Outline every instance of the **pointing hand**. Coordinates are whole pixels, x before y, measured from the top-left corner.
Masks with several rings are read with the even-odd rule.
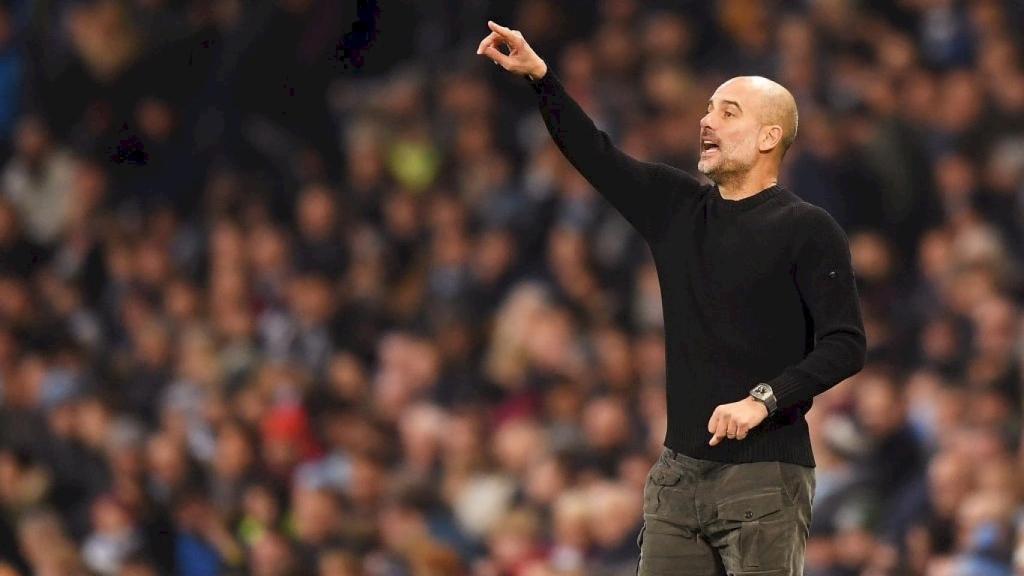
[[[491,30],[490,34],[481,41],[478,47],[477,54],[486,56],[499,65],[511,72],[521,75],[529,75],[536,79],[541,78],[547,71],[546,63],[538,56],[525,40],[521,32],[500,25],[492,21],[488,21],[488,26]],[[508,54],[503,53],[497,46],[504,45],[510,49]]]

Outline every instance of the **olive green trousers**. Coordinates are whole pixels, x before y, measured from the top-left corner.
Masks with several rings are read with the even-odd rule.
[[[815,468],[775,461],[733,464],[695,459],[666,448],[648,475],[644,490],[644,524],[637,539],[640,550],[637,574],[641,576],[698,575],[802,575],[804,554],[810,522],[815,482]]]

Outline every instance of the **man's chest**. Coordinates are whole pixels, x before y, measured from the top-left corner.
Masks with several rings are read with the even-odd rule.
[[[785,229],[787,223],[753,218],[722,220],[695,218],[688,226],[682,227],[658,247],[656,257],[659,261],[659,267],[669,284],[676,285],[667,288],[692,292],[697,299],[731,305],[739,305],[768,300],[788,291],[795,291],[793,260],[792,231]]]

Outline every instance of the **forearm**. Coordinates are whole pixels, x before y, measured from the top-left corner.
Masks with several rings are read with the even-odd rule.
[[[864,364],[866,347],[864,334],[852,326],[830,334],[819,341],[813,350],[798,363],[789,367],[778,376],[767,382],[771,387],[778,403],[778,408],[783,409],[799,403],[807,401],[860,371]]]
[[[613,145],[607,133],[599,129],[576,101],[568,93],[557,75],[549,71],[530,84],[537,94],[540,112],[551,136],[563,154],[576,169],[602,194],[620,194],[631,184],[644,186],[649,184],[652,178],[651,169],[628,157]]]
[[[616,147],[607,133],[600,129],[568,93],[558,77],[545,67],[544,73],[529,83],[538,96],[538,106],[551,137],[565,157],[596,190],[603,196],[646,237],[653,237],[663,227],[679,199],[697,191],[701,184],[689,174],[659,162],[647,162],[631,157]]]

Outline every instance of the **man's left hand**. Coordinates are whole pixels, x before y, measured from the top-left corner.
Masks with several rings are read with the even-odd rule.
[[[767,408],[763,403],[749,396],[742,400],[716,407],[708,424],[708,431],[713,434],[709,444],[713,446],[719,443],[724,438],[740,440],[744,439],[750,430],[758,425],[766,418],[768,413]]]

